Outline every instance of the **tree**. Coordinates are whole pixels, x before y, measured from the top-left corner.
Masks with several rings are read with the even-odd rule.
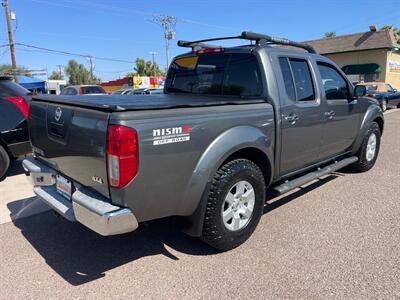
[[[91,79],[90,75],[90,71],[86,69],[84,65],[83,64],[79,64],[74,60],[73,59],[68,61],[68,64],[66,68],[65,67],[65,72],[68,76],[68,83],[71,85],[97,84],[101,83],[100,82],[100,79],[94,76]]]
[[[331,38],[336,37],[336,32],[325,32],[324,35],[325,38]]]
[[[135,66],[136,65],[134,69],[137,75],[142,76],[146,76],[146,63],[144,59],[138,57],[135,62]]]
[[[154,67],[152,61],[146,61],[142,58],[138,57],[135,62],[135,64],[134,73],[131,72],[126,75],[127,77],[138,76],[163,76],[165,73],[161,71],[157,63],[154,63]]]
[[[51,80],[63,80],[64,78],[64,76],[59,72],[54,70],[50,76],[48,78]]]
[[[398,44],[400,44],[400,29],[392,25],[385,25],[380,29],[385,30],[392,30],[396,39]]]
[[[13,74],[12,69],[12,65],[8,64],[0,64],[0,74],[5,75],[11,75]],[[29,70],[22,66],[17,66],[16,74],[19,74],[29,76],[31,75],[29,71]]]

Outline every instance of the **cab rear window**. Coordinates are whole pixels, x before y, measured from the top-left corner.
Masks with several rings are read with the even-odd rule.
[[[214,53],[212,54],[201,54],[187,57],[177,58],[171,65],[169,73],[165,84],[167,92],[172,93],[206,94],[235,96],[246,97],[260,96],[262,92],[262,86],[261,75],[256,57],[251,54],[238,54]]]

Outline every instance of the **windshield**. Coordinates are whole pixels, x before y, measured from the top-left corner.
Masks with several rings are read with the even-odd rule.
[[[257,60],[255,56],[251,54],[237,54],[216,53],[214,54],[205,54],[178,58],[172,63],[165,83],[167,92],[174,93],[207,94],[218,95],[243,96],[260,96],[262,92],[262,85],[260,72]]]
[[[366,89],[372,91],[376,91],[378,87],[377,85],[366,85]]]

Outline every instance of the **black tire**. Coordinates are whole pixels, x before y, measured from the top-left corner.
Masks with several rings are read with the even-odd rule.
[[[381,135],[381,131],[379,126],[376,122],[372,122],[365,135],[361,146],[357,154],[357,155],[359,159],[357,162],[352,165],[353,170],[357,171],[358,172],[365,172],[371,169],[375,164],[379,153],[380,147]],[[376,138],[376,144],[375,153],[373,159],[369,160],[367,158],[367,149],[368,141],[371,136],[371,135],[375,134]]]
[[[0,145],[0,181],[3,180],[8,169],[10,162],[10,158],[6,150]]]
[[[266,188],[263,174],[258,166],[254,163],[246,159],[237,159],[227,163],[218,170],[214,176],[211,188],[210,189],[205,214],[204,222],[201,239],[212,247],[222,251],[226,251],[234,248],[245,242],[253,233],[262,215],[266,197]],[[235,231],[230,230],[225,226],[222,216],[222,208],[225,202],[225,198],[238,181],[246,181],[253,187],[255,197],[254,204],[252,213],[244,227]]]
[[[381,108],[384,113],[387,109],[387,107],[388,101],[386,99],[384,99],[381,104]]]

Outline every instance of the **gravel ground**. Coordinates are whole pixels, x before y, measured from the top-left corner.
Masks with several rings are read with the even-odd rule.
[[[265,299],[285,298],[340,299],[400,299],[400,109],[386,114],[386,126],[382,142],[381,152],[375,168],[368,173],[356,174],[343,170],[277,199],[270,200],[266,206],[264,215],[253,237],[242,246],[232,251],[220,254],[199,241],[180,232],[175,219],[165,219],[150,223],[148,227],[134,233],[113,237],[101,237],[80,225],[66,221],[49,211],[0,225],[0,299],[24,299],[76,298],[89,299],[158,298],[169,299],[179,298],[196,299],[250,298]]]

